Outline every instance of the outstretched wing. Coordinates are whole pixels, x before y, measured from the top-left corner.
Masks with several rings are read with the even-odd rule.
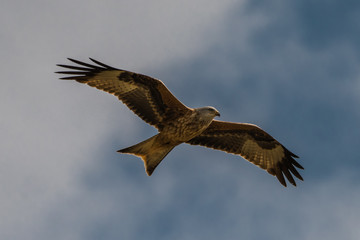
[[[114,68],[112,67],[90,58],[96,65],[86,63],[76,60],[68,58],[71,61],[79,65],[77,66],[66,65],[58,64],[58,66],[72,70],[73,71],[60,71],[55,73],[71,75],[70,76],[59,78],[66,80],[76,80],[77,82],[84,83],[88,85],[107,92],[116,96],[135,113],[146,122],[161,130],[165,121],[175,118],[179,115],[191,110],[180,102],[167,88],[161,81],[148,76]]]
[[[299,180],[304,180],[295,168],[296,167],[302,169],[304,168],[293,158],[299,158],[294,154],[292,153],[267,133],[255,125],[242,123],[233,123],[214,120],[208,128],[203,133],[187,142],[187,143],[195,145],[200,145],[211,148],[224,151],[235,154],[240,155],[247,160],[264,169],[272,175],[276,176],[280,183],[286,187],[286,183],[283,174],[284,174],[290,183],[296,186],[295,180],[292,175],[296,176]]]

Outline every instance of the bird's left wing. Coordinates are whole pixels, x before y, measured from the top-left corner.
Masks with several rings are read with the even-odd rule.
[[[297,186],[292,175],[296,176],[299,180],[304,180],[295,168],[304,169],[294,158],[298,157],[288,150],[270,135],[255,125],[242,123],[234,123],[214,120],[211,124],[203,133],[187,142],[188,143],[194,145],[200,145],[234,154],[241,155],[242,157],[265,170],[272,175],[276,176],[280,183],[286,187],[285,176],[292,185]]]
[[[71,62],[78,64],[77,66],[58,64],[58,66],[71,70],[57,72],[57,73],[69,75],[60,79],[67,80],[75,80],[78,82],[83,83],[112,94],[116,96],[136,114],[146,122],[161,130],[167,120],[175,118],[179,115],[191,110],[179,101],[167,88],[160,80],[144,75],[111,67],[100,62],[90,58],[96,65],[86,63],[69,58]]]

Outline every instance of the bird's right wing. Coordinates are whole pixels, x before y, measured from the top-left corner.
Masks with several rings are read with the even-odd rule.
[[[269,173],[277,177],[281,184],[286,185],[283,173],[292,185],[296,186],[296,184],[292,174],[301,180],[303,180],[301,176],[295,168],[304,169],[294,158],[298,158],[281,144],[271,136],[256,125],[243,123],[235,123],[213,120],[209,127],[201,134],[187,142],[188,143],[194,145],[199,145],[235,154],[240,155],[245,159],[258,166],[264,169]]]
[[[180,102],[167,88],[160,80],[144,75],[135,73],[128,71],[117,69],[90,58],[97,65],[93,65],[69,58],[69,60],[77,64],[77,66],[58,64],[58,66],[75,71],[60,71],[55,73],[71,75],[60,79],[69,80],[76,80],[77,82],[84,83],[88,85],[107,92],[116,96],[135,113],[146,122],[161,130],[164,123],[168,120],[173,119],[180,115],[184,114],[191,110]]]

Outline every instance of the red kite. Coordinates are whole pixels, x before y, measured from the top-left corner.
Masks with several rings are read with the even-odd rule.
[[[194,145],[200,145],[238,155],[265,170],[272,175],[276,176],[282,185],[286,186],[284,175],[292,185],[297,186],[292,175],[303,181],[303,179],[295,167],[302,169],[304,168],[295,160],[296,156],[271,136],[256,125],[244,123],[236,123],[213,120],[221,114],[213,107],[189,108],[179,101],[167,88],[161,81],[148,76],[111,67],[100,62],[90,58],[96,65],[89,64],[69,58],[69,60],[77,64],[77,66],[59,64],[58,66],[72,70],[70,71],[60,71],[56,73],[71,75],[60,79],[77,81],[110,93],[117,97],[144,121],[158,129],[158,134],[138,144],[118,151],[122,153],[132,154],[141,158],[144,162],[146,172],[150,176],[156,167],[173,148],[182,143],[186,143]]]

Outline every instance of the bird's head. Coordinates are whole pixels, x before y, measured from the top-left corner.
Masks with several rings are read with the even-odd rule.
[[[214,108],[215,107],[208,106],[207,107],[203,107],[195,109],[200,115],[213,118],[216,116],[220,116],[220,115],[219,111]]]

